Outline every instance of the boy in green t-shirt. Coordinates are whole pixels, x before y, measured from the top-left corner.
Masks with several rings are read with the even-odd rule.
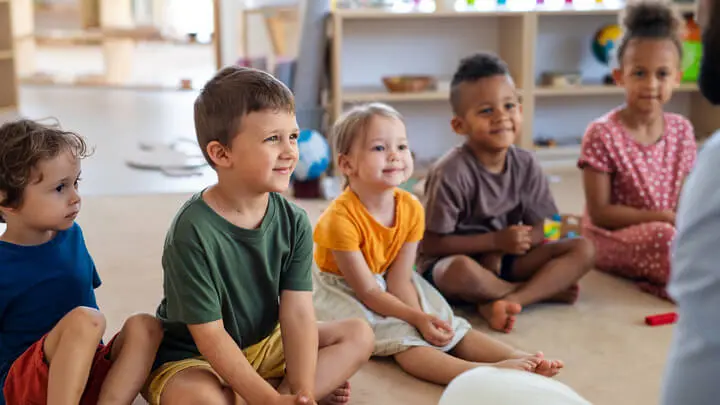
[[[156,312],[164,324],[165,334],[152,373],[142,393],[151,404],[306,404],[343,404],[349,401],[348,379],[369,359],[375,338],[369,326],[360,320],[316,323],[312,299],[312,228],[306,213],[279,194],[288,188],[291,175],[298,159],[298,133],[293,96],[287,87],[267,73],[247,68],[227,67],[207,83],[195,102],[195,124],[198,141],[207,160],[217,173],[219,182],[188,200],[176,215],[165,240],[163,259],[165,295]]]

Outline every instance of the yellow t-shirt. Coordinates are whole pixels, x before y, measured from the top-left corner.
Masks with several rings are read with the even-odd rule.
[[[395,221],[392,227],[386,227],[375,220],[370,214],[354,192],[347,188],[337,197],[320,217],[314,231],[314,240],[316,244],[314,260],[321,271],[341,275],[333,256],[332,250],[343,251],[361,251],[369,267],[373,274],[383,274],[395,260],[402,246],[407,242],[416,242],[422,239],[424,232],[424,209],[419,200],[412,194],[399,188],[395,188]]]

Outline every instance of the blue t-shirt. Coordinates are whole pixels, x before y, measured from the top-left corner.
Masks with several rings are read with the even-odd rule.
[[[86,247],[81,228],[75,223],[70,229],[60,232],[51,240],[44,244],[35,246],[22,246],[0,241],[0,388],[4,387],[5,379],[12,363],[33,344],[50,332],[57,322],[73,309],[79,306],[97,308],[94,289],[100,286],[101,282],[93,261]],[[0,404],[5,405],[4,396],[0,395]]]

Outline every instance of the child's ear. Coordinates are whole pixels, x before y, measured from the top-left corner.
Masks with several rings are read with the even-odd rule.
[[[454,132],[459,135],[465,135],[466,133],[465,129],[466,129],[465,121],[460,117],[456,115],[451,119],[451,126]]]
[[[348,155],[344,154],[339,154],[338,157],[338,166],[341,172],[346,176],[350,176],[353,172],[353,166],[351,160]]]
[[[624,83],[623,77],[622,75],[622,71],[623,70],[615,68],[617,69],[613,69],[612,74],[613,79],[617,86],[618,85],[623,85]]]
[[[215,166],[227,168],[231,165],[231,161],[228,153],[228,149],[218,141],[211,141],[206,147],[206,151],[208,156]]]
[[[6,222],[5,219],[7,217],[7,213],[11,212],[13,209],[10,208],[5,206],[0,205],[0,218],[4,219],[3,220],[2,222]],[[4,202],[6,197],[6,193],[2,191],[0,191],[0,203]]]

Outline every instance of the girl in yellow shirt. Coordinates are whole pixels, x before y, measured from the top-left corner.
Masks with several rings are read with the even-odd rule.
[[[424,232],[424,211],[420,202],[411,194],[397,187],[408,179],[414,168],[403,121],[398,112],[385,104],[373,103],[349,110],[338,120],[332,132],[337,167],[345,175],[347,186],[344,191],[321,216],[314,231],[316,247],[314,258],[320,271],[316,274],[314,299],[318,319],[325,320],[364,318],[373,327],[376,338],[374,356],[392,356],[406,372],[419,378],[439,384],[446,384],[463,372],[482,365],[525,370],[548,376],[554,376],[564,365],[560,361],[544,359],[542,353],[532,354],[514,349],[472,328],[466,319],[455,316],[451,307],[438,291],[413,270],[418,243]]]

